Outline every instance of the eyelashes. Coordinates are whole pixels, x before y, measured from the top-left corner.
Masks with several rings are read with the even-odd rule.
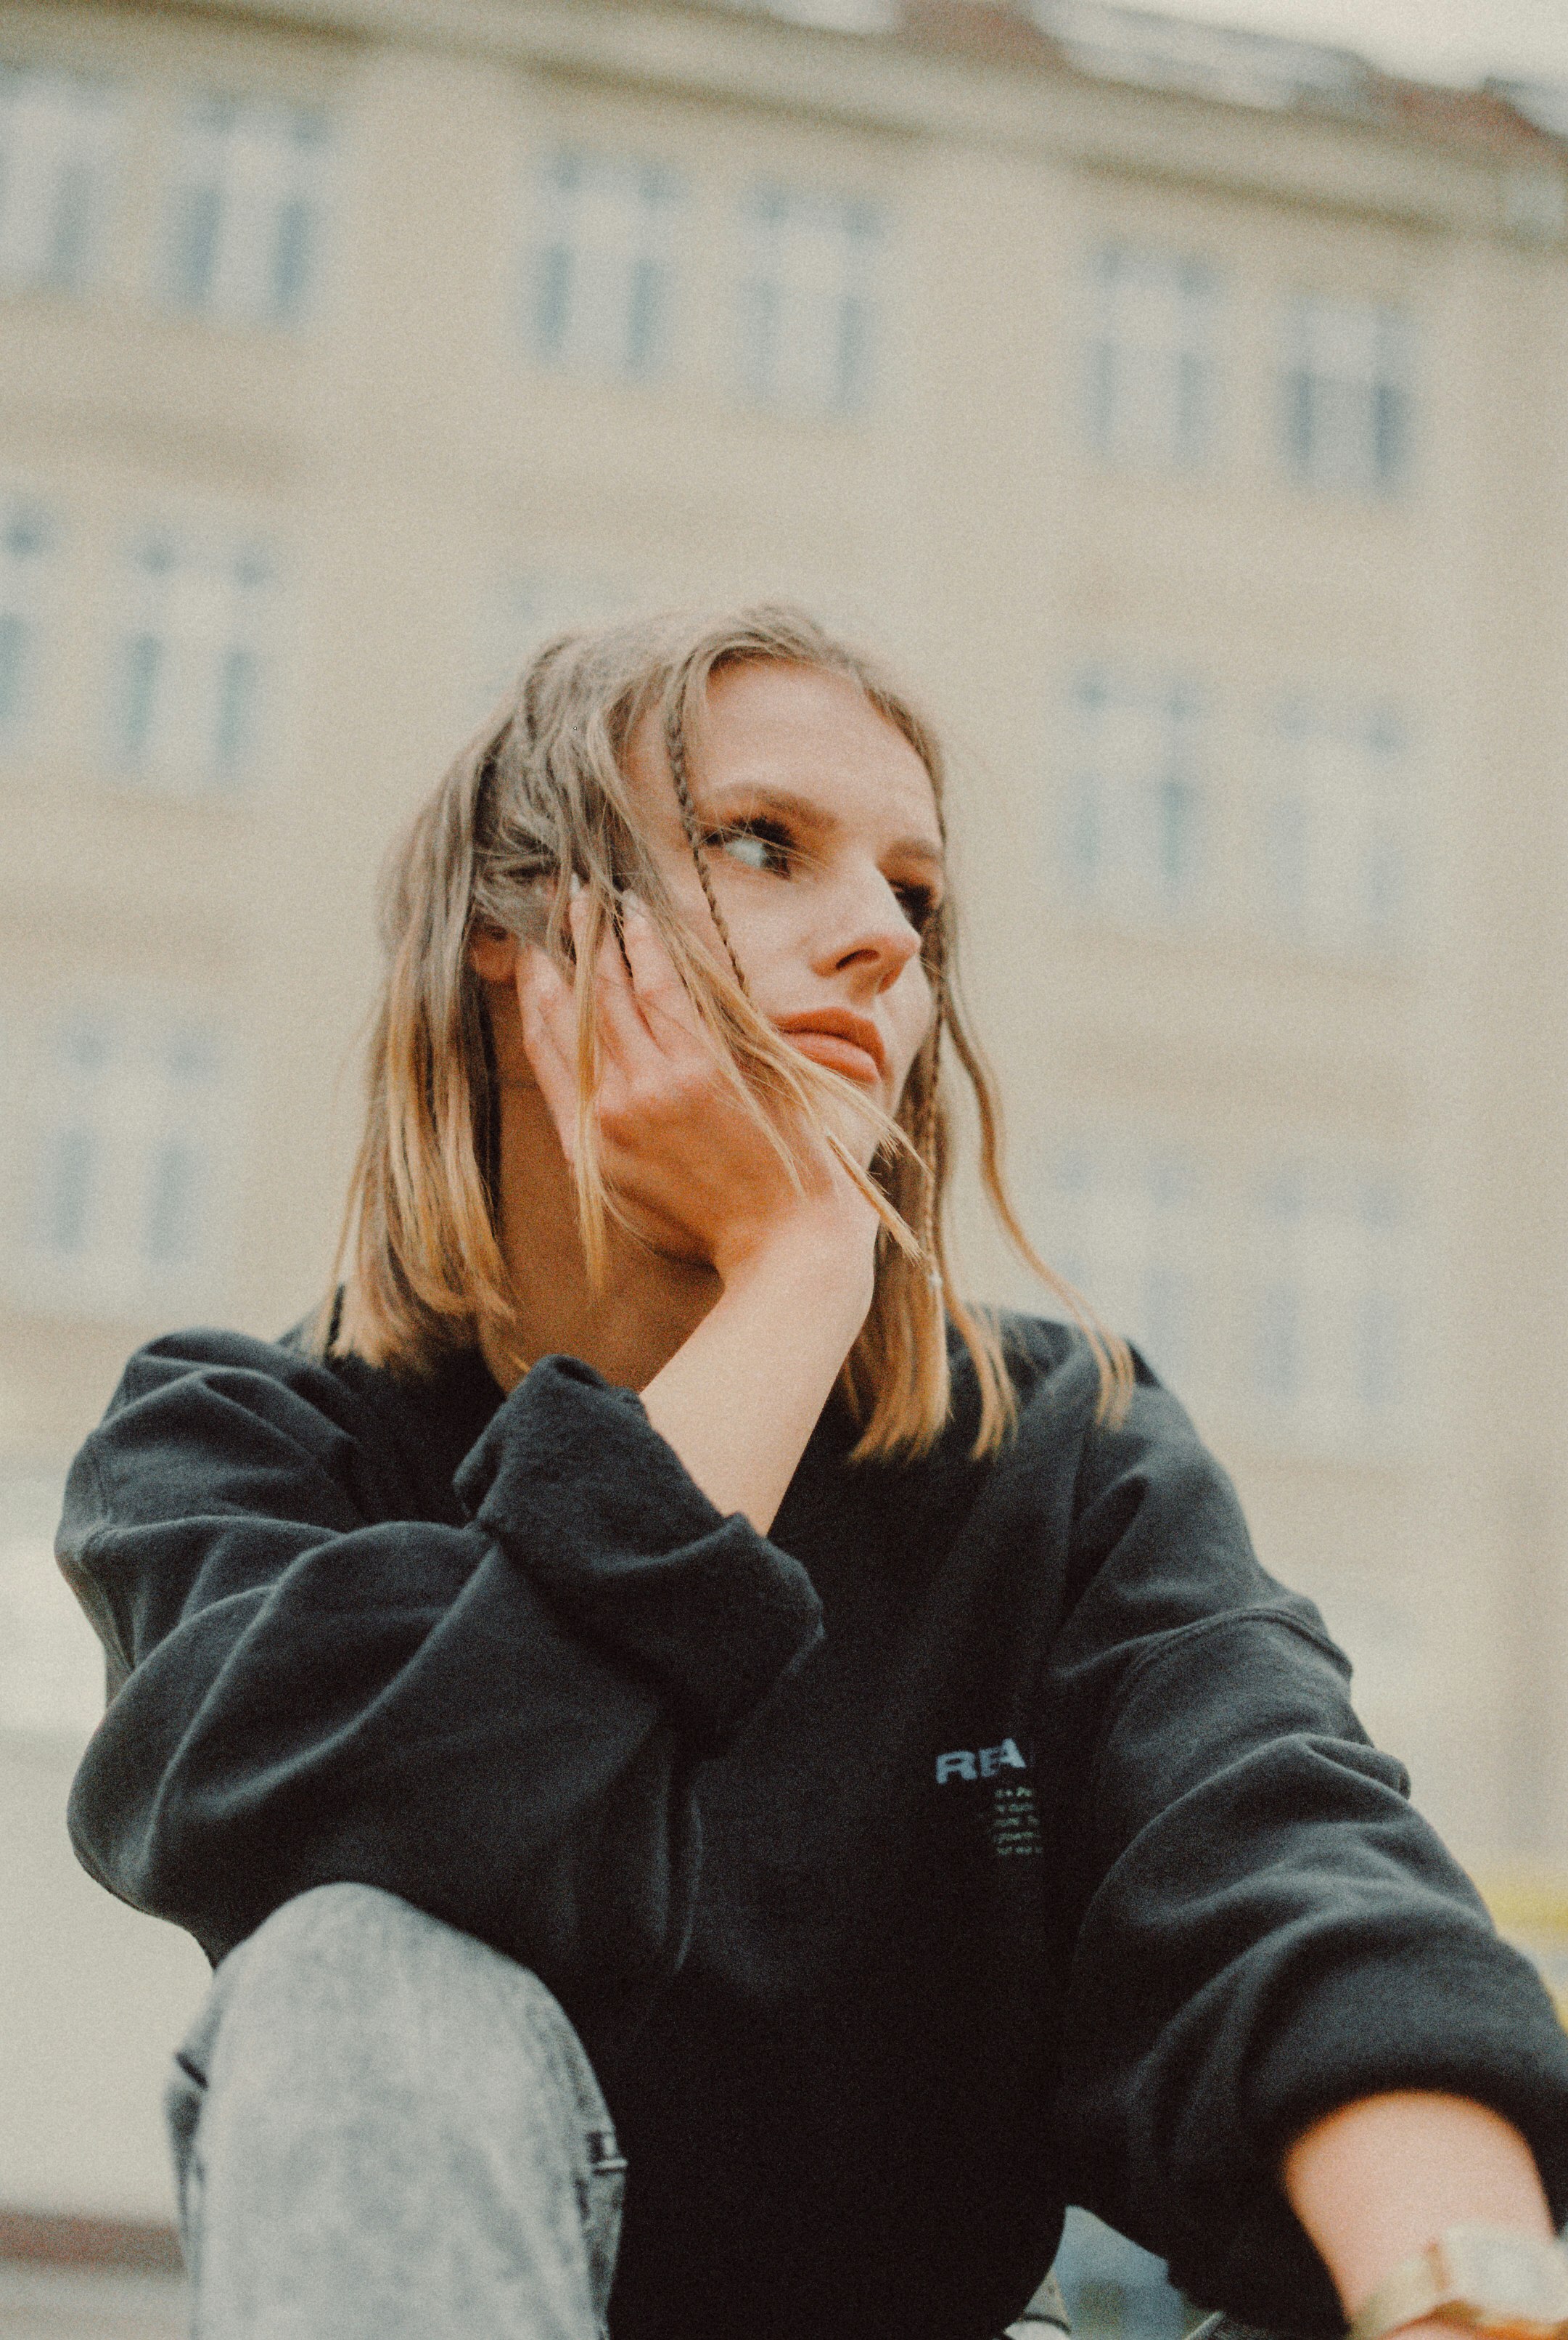
[[[705,834],[702,842],[706,849],[719,854],[756,874],[788,878],[812,867],[813,857],[798,845],[785,825],[771,816],[760,816],[724,825]],[[936,919],[941,899],[934,888],[915,881],[889,883],[909,924],[923,937]]]
[[[932,888],[916,884],[895,885],[892,889],[911,925],[923,937],[932,927],[940,906],[937,896]]]
[[[752,820],[733,823],[710,832],[703,840],[705,846],[757,872],[788,877],[800,868],[804,859],[784,825],[771,818],[759,818]]]

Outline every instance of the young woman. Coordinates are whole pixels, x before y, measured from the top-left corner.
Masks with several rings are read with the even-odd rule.
[[[990,1190],[1008,1225],[990,1082],[955,1002],[939,745],[892,681],[798,613],[769,608],[708,624],[641,624],[552,644],[422,811],[391,867],[369,1110],[333,1305],[281,1343],[189,1332],[142,1350],[72,1473],[60,1553],[108,1649],[113,1697],[73,1792],[77,1851],[110,1890],[192,1931],[218,1969],[169,2093],[185,2239],[203,2339],[505,2335],[643,2340],[986,2340],[1024,2309],[1076,2199],[1161,2254],[1197,2299],[1292,2333],[1429,2331],[1454,2316],[1511,2335],[1568,2333],[1553,2225],[1568,2202],[1568,2041],[1346,1703],[1346,1669],[1313,1609],[1258,1567],[1227,1482],[1170,1395],[1057,1287],[1076,1324],[982,1315],[954,1289],[943,1241],[950,1055],[971,1084]]]

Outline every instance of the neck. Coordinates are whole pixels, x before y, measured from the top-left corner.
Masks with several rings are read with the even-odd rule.
[[[719,1282],[710,1267],[668,1257],[634,1241],[611,1221],[606,1229],[609,1262],[602,1289],[591,1286],[579,1235],[572,1180],[553,1123],[537,1088],[508,1083],[501,1089],[499,1237],[518,1311],[518,1341],[527,1360],[559,1353],[579,1358],[614,1383],[641,1391],[685,1344],[719,1296]],[[480,1346],[492,1373],[508,1388],[519,1377],[516,1365],[508,1366],[483,1334]]]

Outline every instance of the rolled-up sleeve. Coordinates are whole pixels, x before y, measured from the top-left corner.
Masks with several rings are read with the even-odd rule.
[[[693,1775],[820,1638],[820,1605],[804,1571],[739,1518],[722,1519],[649,1423],[639,1403],[569,1359],[545,1360],[504,1400],[458,1475],[467,1522],[377,1516],[376,1472],[352,1407],[328,1369],[261,1344],[217,1334],[160,1344],[139,1355],[71,1474],[60,1561],[104,1636],[119,1686],[79,1771],[69,1807],[73,1838],[86,1868],[127,1902],[184,1926],[218,1958],[283,1901],[320,1882],[362,1881],[396,1892],[535,1968],[596,2046],[613,2044],[634,2024],[684,1955],[701,1859]]]

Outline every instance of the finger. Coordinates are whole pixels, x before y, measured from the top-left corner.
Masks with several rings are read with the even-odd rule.
[[[677,1033],[688,1040],[700,1040],[702,1034],[696,1012],[662,937],[645,906],[636,895],[623,897],[623,946],[635,1002],[656,1037],[665,1044]]]
[[[578,1097],[572,993],[545,953],[535,945],[519,953],[518,987],[524,1047],[568,1161],[575,1158]]]
[[[603,927],[592,968],[595,1010],[601,1045],[607,1058],[627,1072],[646,1062],[656,1043],[636,1003],[619,945],[612,927]],[[587,919],[585,896],[574,907],[575,933],[581,960]]]

